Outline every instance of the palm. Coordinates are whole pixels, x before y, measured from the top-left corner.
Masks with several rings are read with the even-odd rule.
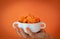
[[[33,33],[32,37],[30,36],[28,36],[28,39],[44,39],[46,35],[44,31],[42,29],[41,32],[35,33]]]

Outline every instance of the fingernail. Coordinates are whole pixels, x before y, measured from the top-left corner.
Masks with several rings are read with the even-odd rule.
[[[20,32],[22,32],[22,28],[20,28]]]
[[[26,30],[29,30],[29,28],[26,28]]]

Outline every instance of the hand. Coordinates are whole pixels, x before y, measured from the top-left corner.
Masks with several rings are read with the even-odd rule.
[[[19,36],[24,38],[27,39],[45,39],[46,34],[44,30],[40,30],[40,32],[34,33],[28,28],[26,28],[26,29],[28,33],[27,35],[22,28],[15,27],[16,30]]]

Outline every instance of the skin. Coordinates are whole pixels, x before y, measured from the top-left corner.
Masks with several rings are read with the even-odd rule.
[[[22,28],[15,27],[15,29],[19,36],[24,38],[25,39],[55,39],[49,35],[44,31],[46,30],[39,30],[41,31],[37,33],[33,33],[29,28],[26,28],[26,29],[28,33],[27,35]]]

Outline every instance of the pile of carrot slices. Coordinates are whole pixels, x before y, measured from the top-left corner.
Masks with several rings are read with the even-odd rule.
[[[35,23],[40,22],[40,18],[36,17],[32,15],[27,15],[29,16],[24,16],[20,17],[19,22],[26,23]]]

